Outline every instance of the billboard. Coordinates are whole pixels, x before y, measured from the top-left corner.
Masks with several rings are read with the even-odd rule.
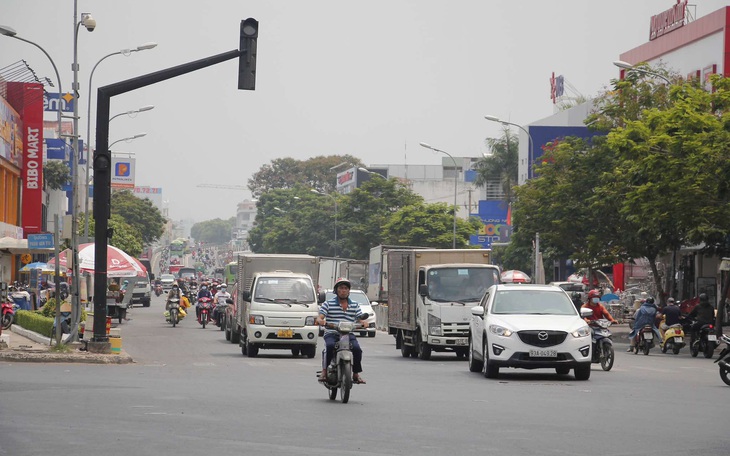
[[[158,209],[162,210],[162,188],[158,188],[146,186],[135,186],[133,190],[133,194],[139,198],[144,199],[149,199]]]
[[[68,92],[59,97],[59,93],[45,93],[43,100],[43,111],[57,112],[60,106],[62,112],[69,113],[73,113],[74,109],[74,96]]]
[[[134,189],[135,185],[135,158],[112,156],[112,166],[111,187],[119,189]]]
[[[0,157],[8,161],[18,168],[22,168],[22,161],[23,147],[20,116],[4,98],[0,96]]]
[[[505,201],[497,200],[480,200],[478,208],[478,213],[470,215],[481,219],[482,225],[477,233],[470,236],[470,245],[479,245],[483,248],[489,248],[493,242],[508,242],[509,240],[508,211],[509,207]]]

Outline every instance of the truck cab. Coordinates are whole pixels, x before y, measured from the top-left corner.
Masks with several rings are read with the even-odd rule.
[[[319,329],[315,322],[323,295],[316,292],[312,279],[309,275],[287,271],[274,271],[253,274],[250,289],[242,292],[243,306],[238,323],[241,331],[239,341],[243,354],[254,358],[260,349],[289,349],[294,356],[305,355],[309,358],[315,357]]]

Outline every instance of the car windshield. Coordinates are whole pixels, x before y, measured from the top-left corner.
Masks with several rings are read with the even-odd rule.
[[[565,293],[561,291],[537,290],[501,290],[496,293],[492,305],[492,314],[516,314],[539,315],[576,315],[577,312],[574,305]]]
[[[438,302],[478,302],[490,286],[499,283],[499,271],[495,268],[461,267],[459,268],[433,268],[428,271],[428,295],[431,300]]]
[[[161,276],[161,280],[173,280],[175,279],[173,275],[169,274],[164,274]]]
[[[349,296],[352,301],[356,302],[361,305],[370,305],[370,301],[364,293],[359,293],[351,292]],[[325,298],[327,300],[332,300],[335,296],[334,292],[327,291]]]

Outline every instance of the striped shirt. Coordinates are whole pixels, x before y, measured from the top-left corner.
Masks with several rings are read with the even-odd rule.
[[[339,299],[336,295],[335,297],[325,302],[320,306],[319,313],[325,317],[327,322],[330,323],[336,324],[342,321],[356,322],[362,314],[362,311],[358,303],[348,297],[348,306],[347,311],[343,310],[339,302]],[[327,328],[324,334],[337,334],[336,330]]]

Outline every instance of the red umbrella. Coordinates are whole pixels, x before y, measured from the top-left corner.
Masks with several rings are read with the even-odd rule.
[[[107,248],[107,276],[111,278],[118,277],[147,277],[147,271],[145,267],[136,259],[120,249],[110,245]],[[79,271],[93,271],[95,266],[95,243],[79,244]],[[59,254],[59,265],[63,267],[68,267],[68,257],[71,251],[69,248]],[[47,263],[52,268],[55,264],[55,257]]]
[[[521,271],[517,270],[508,270],[501,273],[500,278],[503,283],[531,283],[531,278],[527,274]]]

